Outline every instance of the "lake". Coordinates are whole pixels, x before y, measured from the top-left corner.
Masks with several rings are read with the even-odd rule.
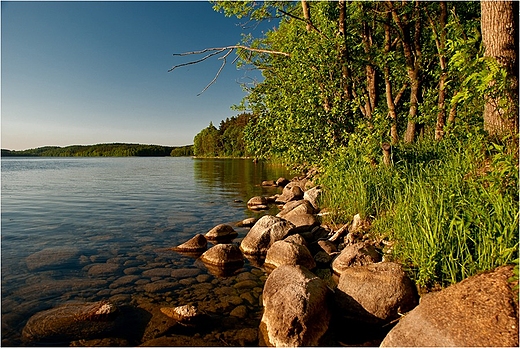
[[[198,233],[204,234],[216,225],[223,223],[231,224],[249,217],[259,217],[263,214],[247,210],[246,201],[254,195],[272,195],[281,191],[259,185],[264,180],[275,180],[281,176],[293,178],[284,167],[260,163],[255,164],[251,160],[128,157],[124,158],[1,158],[1,263],[2,291],[2,345],[21,345],[20,333],[27,319],[37,312],[71,302],[86,302],[106,300],[143,306],[150,303],[166,306],[184,305],[188,302],[217,301],[212,307],[216,315],[227,317],[236,305],[245,305],[250,312],[240,322],[253,324],[259,320],[258,300],[265,274],[248,263],[232,277],[220,277],[211,273],[195,258],[174,252],[168,249],[186,241]],[[225,304],[219,294],[224,288],[237,289],[234,302]],[[178,274],[174,289],[163,290],[152,285],[171,280],[170,274]],[[258,286],[242,291],[236,284],[245,278],[258,280]],[[249,229],[234,227],[239,234],[235,242],[244,237]]]

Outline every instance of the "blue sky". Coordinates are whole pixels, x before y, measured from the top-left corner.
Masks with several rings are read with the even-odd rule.
[[[231,63],[235,55],[230,56],[226,67],[214,85],[201,95],[197,96],[214,77],[222,62],[217,59],[167,72],[173,65],[186,61],[171,54],[207,48],[238,44],[242,34],[254,30],[238,25],[244,22],[213,11],[211,4],[205,1],[171,2],[1,2],[1,147],[16,150],[51,145],[59,146],[117,142],[170,145],[179,146],[193,143],[193,137],[211,121],[217,126],[221,120],[238,114],[229,107],[239,103],[245,94],[240,84],[250,78],[260,78],[260,73],[247,70],[238,70]],[[256,28],[253,35],[261,35],[261,30],[275,26],[272,21]]]

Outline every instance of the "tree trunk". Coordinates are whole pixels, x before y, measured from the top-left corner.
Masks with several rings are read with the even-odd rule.
[[[388,61],[385,60],[383,71],[384,72],[385,86],[385,92],[388,110],[388,116],[390,117],[391,121],[390,131],[391,141],[393,145],[398,144],[399,138],[397,127],[397,115],[394,102],[392,88],[392,84],[390,80],[390,69]],[[384,24],[385,34],[384,49],[385,55],[389,55],[391,48],[391,29],[390,24],[391,14],[387,12],[386,19]]]
[[[419,2],[415,0],[412,15],[414,22],[413,39],[411,36],[411,22],[406,15],[402,15],[402,19],[399,17],[392,1],[388,1],[388,5],[394,20],[400,31],[407,72],[410,82],[411,89],[410,96],[410,104],[407,127],[404,139],[406,143],[414,143],[417,125],[416,121],[418,113],[418,106],[420,91],[420,81],[419,76],[420,71],[421,49],[420,41],[421,31],[421,24]]]
[[[481,17],[482,39],[485,49],[485,56],[495,58],[499,64],[505,68],[509,76],[511,84],[507,98],[509,107],[505,109],[499,106],[499,97],[485,96],[484,121],[484,129],[492,136],[501,137],[518,134],[518,65],[517,56],[518,44],[517,40],[518,34],[518,2],[514,1],[481,1]]]
[[[445,100],[446,96],[445,85],[447,76],[446,67],[446,59],[445,52],[446,37],[447,11],[447,5],[445,1],[439,1],[440,10],[439,21],[440,31],[435,29],[435,24],[432,18],[430,16],[430,23],[435,34],[436,45],[439,56],[439,61],[441,70],[441,74],[439,79],[438,96],[438,110],[436,127],[435,132],[435,139],[438,140],[442,139],[444,135],[444,129],[446,122]]]
[[[342,39],[340,50],[340,57],[342,69],[342,87],[345,100],[349,101],[352,100],[352,91],[350,85],[350,70],[348,66],[348,62],[349,58],[348,54],[348,50],[346,42],[346,0],[339,0],[338,4],[339,12],[338,30],[338,34]]]

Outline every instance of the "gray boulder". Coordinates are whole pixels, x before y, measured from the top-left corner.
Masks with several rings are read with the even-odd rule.
[[[349,245],[342,250],[340,254],[336,257],[332,263],[332,268],[335,273],[339,275],[343,273],[347,269],[353,266],[359,266],[366,265],[382,261],[381,260],[381,256],[378,252],[376,248],[371,244],[363,242],[360,242],[352,245]]]
[[[297,229],[296,231],[302,231],[309,230],[313,227],[319,224],[319,223],[315,215],[313,215],[314,209],[312,205],[309,201],[305,200],[299,200],[295,201],[291,201],[285,204],[283,208],[277,215],[277,217],[281,217],[289,221],[294,224]]]
[[[435,293],[424,296],[417,307],[402,318],[396,326],[390,331],[381,344],[382,347],[401,346],[485,346],[489,347],[498,346],[518,347],[519,343],[518,328],[518,290],[511,290],[512,284],[508,279],[513,275],[512,266],[499,267],[492,272],[483,273],[469,278]]]
[[[283,239],[292,233],[294,225],[286,220],[281,218],[268,215],[266,215],[260,218],[243,239],[240,246],[241,250],[246,254],[265,255],[270,246],[275,242]]]
[[[260,325],[260,345],[275,346],[318,346],[328,328],[331,316],[327,301],[330,291],[322,280],[305,268],[300,266],[283,265],[274,270],[269,276],[266,281],[263,294],[264,311]]]
[[[206,233],[205,237],[207,240],[214,241],[231,240],[237,237],[238,233],[229,225],[225,224],[219,224]]]
[[[311,270],[316,267],[316,264],[313,257],[307,247],[301,244],[295,243],[285,240],[274,242],[267,252],[264,266],[269,269],[273,269],[282,265],[299,265]]]
[[[413,309],[418,303],[418,295],[415,285],[408,277],[399,264],[391,262],[382,262],[374,264],[347,268],[341,274],[335,294],[336,305],[340,310],[340,315],[348,319],[366,322],[370,324],[384,324],[398,318],[403,314]]]

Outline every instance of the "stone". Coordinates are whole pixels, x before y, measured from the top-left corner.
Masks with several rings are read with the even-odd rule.
[[[518,347],[519,342],[518,309],[517,301],[518,291],[512,289],[513,284],[508,279],[513,276],[513,266],[503,266],[492,271],[473,276],[437,292],[423,296],[419,305],[404,316],[394,328],[390,331],[381,344],[382,347],[401,346],[485,346],[490,347],[503,346]]]
[[[255,196],[251,198],[250,198],[246,205],[249,207],[261,205],[267,205],[268,203],[266,198],[262,196]]]
[[[319,205],[318,201],[320,196],[321,196],[322,191],[320,187],[316,186],[304,192],[303,199],[307,201],[311,204],[315,211],[319,211]]]
[[[261,185],[264,186],[277,186],[276,182],[273,180],[265,180],[263,181],[262,181]]]
[[[179,268],[177,269],[171,269],[170,273],[170,277],[178,279],[195,277],[201,273],[201,270],[197,268]]]
[[[247,307],[244,305],[240,305],[238,306],[230,312],[230,316],[232,316],[237,317],[242,319],[247,317],[248,313]]]
[[[307,242],[306,241],[302,236],[298,234],[293,234],[295,235],[291,235],[285,238],[284,241],[302,245],[307,246]]]
[[[240,267],[244,264],[244,256],[236,244],[218,244],[213,247],[207,250],[200,258],[204,263],[208,269],[214,273],[219,273],[219,269],[222,269],[223,273],[227,273],[226,268],[230,270],[234,270]]]
[[[285,218],[286,215],[292,212],[292,213],[296,215],[301,214],[312,214],[315,212],[314,208],[310,202],[302,199],[303,200],[291,201],[289,202],[284,205],[282,209],[276,216],[280,217]]]
[[[238,233],[229,225],[225,224],[219,224],[207,232],[205,236],[207,240],[214,241],[229,240],[229,241],[237,237]]]
[[[152,269],[146,270],[142,272],[142,276],[145,277],[149,278],[156,277],[169,277],[172,271],[172,269],[170,268],[154,268]]]
[[[198,318],[200,318],[203,314],[198,309],[198,308],[192,305],[182,305],[184,306],[172,307],[164,307],[160,308],[160,311],[167,316],[175,320],[184,325],[188,325],[189,326],[195,324]]]
[[[294,226],[293,224],[284,219],[268,215],[266,215],[260,218],[247,234],[242,241],[239,248],[246,254],[265,255],[270,246],[276,241],[281,240],[290,235]]]
[[[168,281],[156,281],[158,282],[154,282],[143,285],[143,288],[145,292],[152,293],[160,293],[174,290],[176,288],[179,286],[179,283],[175,281],[174,282]]]
[[[264,311],[261,319],[259,336],[260,340],[260,346],[318,346],[329,325],[331,314],[328,304],[328,299],[330,291],[322,280],[303,267],[297,266],[283,265],[274,270],[267,279],[264,287],[263,296]]]
[[[301,244],[293,243],[284,240],[276,242],[268,249],[264,266],[269,269],[273,269],[282,265],[299,265],[311,269],[315,268],[316,264],[313,257],[307,247]]]
[[[295,200],[299,200],[303,199],[304,192],[297,182],[292,181],[286,185],[283,189],[282,194],[276,199],[276,203],[282,203],[284,204],[291,201]]]
[[[236,226],[239,227],[252,227],[257,221],[257,219],[255,218],[248,218],[246,219],[245,219],[236,223]]]
[[[397,319],[403,314],[413,309],[418,303],[418,295],[415,285],[404,272],[401,265],[391,262],[381,262],[363,266],[349,267],[342,272],[335,293],[336,306],[340,309],[340,315],[350,320],[361,321],[371,324],[385,324]]]
[[[95,264],[91,266],[88,270],[88,275],[91,276],[110,275],[114,275],[120,272],[120,267],[118,264],[110,263],[98,263],[100,264]]]
[[[276,180],[276,185],[283,188],[284,187],[290,182],[289,180],[283,177],[281,177]]]
[[[103,334],[113,331],[116,327],[117,308],[109,302],[105,301],[91,303],[84,303],[66,304],[61,306],[37,313],[28,320],[22,332],[22,339],[25,343],[29,343],[33,344],[47,342],[64,342],[82,339],[96,338]]]
[[[207,248],[207,239],[202,234],[198,234],[186,242],[180,245],[173,248],[171,248],[175,251],[186,252],[202,252],[206,250]]]
[[[360,242],[355,244],[345,247],[337,257],[333,260],[332,264],[332,268],[335,273],[339,275],[345,270],[353,266],[359,266],[379,262],[381,261],[381,256],[373,245],[368,243]]]
[[[327,240],[320,240],[317,242],[321,250],[322,250],[328,254],[329,255],[336,253],[338,251],[336,245],[333,243]]]
[[[25,260],[29,271],[34,271],[46,269],[53,269],[65,267],[69,267],[75,264],[79,264],[80,251],[74,247],[54,247],[52,248],[47,248],[29,255]]]

